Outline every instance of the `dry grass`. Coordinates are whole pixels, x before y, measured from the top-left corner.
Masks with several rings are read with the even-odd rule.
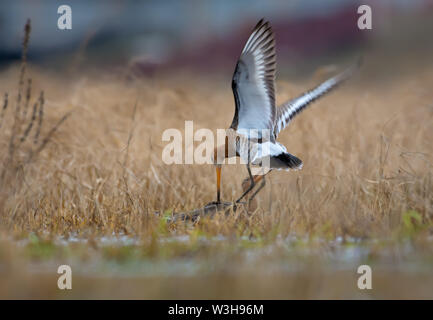
[[[168,236],[188,235],[194,239],[201,237],[226,236],[229,245],[220,250],[232,253],[220,259],[231,259],[238,256],[229,249],[245,239],[258,239],[261,245],[274,244],[288,236],[331,239],[342,236],[343,242],[351,237],[366,239],[400,239],[410,237],[426,255],[430,254],[433,212],[432,142],[433,130],[433,65],[384,83],[373,80],[367,62],[361,76],[320,101],[297,118],[279,138],[292,153],[304,160],[304,170],[297,172],[272,172],[268,184],[258,197],[259,205],[253,213],[239,212],[229,217],[218,216],[213,219],[203,219],[195,225],[169,225],[154,213],[196,209],[215,198],[214,169],[209,165],[164,165],[160,157],[165,144],[161,141],[162,132],[168,128],[184,129],[184,120],[193,120],[195,128],[223,128],[229,125],[233,114],[233,99],[227,79],[183,73],[177,77],[159,76],[148,79],[128,81],[112,75],[73,75],[55,74],[33,67],[26,71],[32,76],[31,88],[36,91],[43,90],[44,94],[35,99],[26,94],[24,77],[17,66],[12,66],[0,74],[0,88],[8,92],[9,107],[0,115],[3,125],[0,130],[0,171],[5,173],[0,192],[0,213],[3,247],[2,254],[9,267],[24,258],[18,252],[10,252],[10,239],[23,239],[33,234],[46,241],[73,236],[89,240],[89,248],[100,236],[118,234],[139,239],[141,249],[146,251],[145,258],[195,257],[197,261],[219,255],[217,249],[195,250],[197,243],[193,239],[184,249],[172,248],[163,251],[158,243]],[[247,173],[244,167],[237,165],[223,167],[223,199],[231,201],[241,193],[241,182]],[[340,292],[329,294],[312,294],[301,280],[289,276],[292,286],[278,288],[277,292],[304,287],[300,295],[285,294],[280,297],[342,297],[346,292],[343,285]],[[312,83],[289,83],[279,78],[277,101],[282,101],[308,88]],[[234,289],[233,295],[222,294],[217,279],[233,281],[216,273],[211,276],[211,282],[215,284],[211,297],[242,297],[242,292],[251,292],[246,280]],[[12,96],[23,96],[28,113],[17,121]],[[138,297],[180,297],[163,291]],[[195,277],[190,283],[194,294],[198,290]],[[273,292],[262,282],[263,294]],[[72,111],[71,116],[59,126],[59,121]],[[5,272],[10,287],[14,286],[13,280]],[[16,142],[11,158],[10,141]],[[36,297],[21,291],[17,296]],[[383,283],[392,283],[388,275]],[[376,297],[389,297],[386,292]],[[241,246],[239,252],[247,250]]]
[[[84,77],[72,80],[65,80],[34,70],[34,85],[44,87],[47,127],[52,126],[65,114],[73,110],[72,116],[66,121],[37,158],[23,166],[21,174],[14,173],[2,189],[2,226],[19,233],[30,231],[55,235],[66,235],[72,232],[98,234],[124,233],[148,237],[159,224],[154,211],[194,209],[210,201],[215,197],[214,171],[211,165],[166,165],[160,160],[164,144],[161,140],[163,130],[170,128],[183,129],[185,120],[194,120],[195,128],[219,128],[229,123],[233,112],[233,104],[230,90],[218,82],[210,83],[189,79],[175,85],[160,79],[128,83],[110,78],[99,79]],[[366,84],[348,84],[301,115],[280,138],[291,152],[303,159],[305,166],[301,172],[274,172],[270,174],[270,182],[259,198],[260,207],[249,216],[222,222],[207,221],[196,226],[212,234],[233,234],[248,235],[254,231],[264,236],[277,227],[279,233],[319,234],[363,237],[391,235],[400,225],[402,214],[413,209],[421,215],[423,223],[431,224],[432,206],[432,121],[431,92],[419,84],[433,83],[431,67],[415,78],[401,79],[390,86],[371,87]],[[223,167],[223,198],[230,201],[240,194],[240,183],[247,173],[241,165]],[[279,101],[305,89],[308,85],[295,86],[279,81]],[[9,87],[17,68],[11,68],[2,75],[2,87]],[[7,150],[12,130],[4,126],[1,139],[2,149]],[[5,123],[12,123],[13,112],[5,114]],[[1,162],[7,164],[8,156],[6,151]],[[26,151],[23,146],[17,153]]]

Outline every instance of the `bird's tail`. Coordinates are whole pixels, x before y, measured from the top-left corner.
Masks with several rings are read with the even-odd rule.
[[[303,164],[302,160],[291,154],[286,152],[284,152],[280,154],[275,156],[271,156],[270,161],[270,168],[280,170],[290,170],[288,169],[297,170],[302,169]]]

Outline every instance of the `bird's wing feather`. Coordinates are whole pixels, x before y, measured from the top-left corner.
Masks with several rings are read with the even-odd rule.
[[[325,94],[330,92],[340,84],[346,80],[358,69],[362,62],[360,59],[357,64],[352,66],[341,73],[325,81],[313,89],[306,92],[295,98],[288,101],[276,108],[276,113],[274,129],[274,135],[275,137],[290,123],[293,118],[313,102]]]
[[[273,134],[273,128],[275,121],[275,95],[274,91],[275,83],[275,70],[276,66],[275,45],[274,35],[268,22],[264,22],[262,18],[255,27],[247,42],[237,63],[232,82],[232,87],[236,106],[235,115],[231,127],[236,130],[239,129],[269,129]]]

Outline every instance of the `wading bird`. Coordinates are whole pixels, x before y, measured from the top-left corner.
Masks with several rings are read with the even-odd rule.
[[[261,19],[253,30],[246,44],[236,65],[232,81],[232,87],[235,103],[235,114],[230,128],[226,130],[225,144],[214,149],[212,160],[216,167],[217,183],[217,203],[220,203],[221,166],[225,159],[238,156],[247,164],[248,176],[243,182],[244,192],[236,202],[238,203],[261,181],[260,185],[249,199],[252,200],[255,196],[265,185],[265,175],[274,169],[283,170],[296,170],[301,169],[303,164],[301,160],[288,152],[284,146],[276,141],[278,134],[289,124],[291,120],[311,103],[347,79],[358,66],[354,66],[327,80],[316,87],[285,103],[278,107],[275,106],[275,84],[276,56],[274,35],[269,23]],[[262,174],[252,175],[250,165],[262,167]]]

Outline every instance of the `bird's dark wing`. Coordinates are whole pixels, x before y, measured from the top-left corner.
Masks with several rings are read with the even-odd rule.
[[[235,115],[231,127],[238,131],[254,129],[269,129],[272,135],[275,121],[275,73],[276,65],[275,42],[272,30],[268,22],[264,22],[262,18],[255,27],[247,42],[237,63],[232,82],[232,87],[235,99],[236,108]]]

